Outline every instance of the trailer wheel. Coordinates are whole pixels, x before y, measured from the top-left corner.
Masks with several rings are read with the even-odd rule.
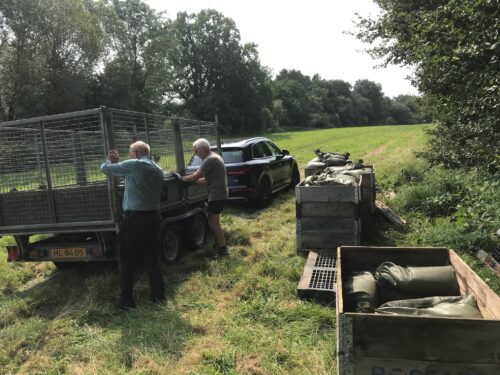
[[[166,226],[162,232],[161,239],[161,253],[163,258],[166,263],[171,264],[175,263],[179,259],[181,255],[181,242],[178,228],[174,226]]]
[[[208,229],[208,225],[206,217],[202,213],[198,213],[187,221],[186,225],[183,230],[183,238],[188,248],[193,250],[202,248],[205,243]]]

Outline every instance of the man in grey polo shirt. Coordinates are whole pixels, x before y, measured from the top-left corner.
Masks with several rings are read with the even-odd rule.
[[[210,225],[215,237],[218,250],[217,255],[221,257],[229,255],[225,241],[225,237],[220,224],[220,215],[223,209],[225,203],[228,197],[228,188],[226,170],[223,159],[216,153],[211,151],[209,142],[205,138],[201,138],[193,143],[194,153],[203,160],[202,164],[196,172],[190,175],[181,177],[183,181],[206,185],[208,192],[208,206],[207,208]]]
[[[118,151],[114,150],[109,151],[107,161],[101,165],[101,171],[108,175],[118,177],[125,177],[125,188],[122,206],[124,215],[124,219],[118,235],[119,245],[120,280],[121,293],[117,307],[123,309],[135,308],[135,302],[133,296],[133,277],[134,265],[139,257],[144,257],[149,275],[150,288],[153,301],[160,302],[165,299],[164,286],[159,263],[159,246],[158,239],[160,227],[160,201],[164,175],[163,170],[150,158],[150,146],[140,140],[130,145],[129,153],[130,159],[120,162]]]

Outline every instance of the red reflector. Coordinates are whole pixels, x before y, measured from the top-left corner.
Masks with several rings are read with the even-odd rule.
[[[251,168],[248,167],[244,167],[239,169],[229,170],[227,171],[227,175],[241,175],[248,174],[251,172]]]
[[[8,255],[7,260],[9,262],[16,261],[19,257],[19,250],[17,246],[6,246]]]

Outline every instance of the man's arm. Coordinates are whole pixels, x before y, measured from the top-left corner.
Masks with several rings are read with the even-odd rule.
[[[182,181],[186,182],[190,182],[200,184],[204,184],[205,182],[204,175],[200,168],[195,173],[185,176],[182,177]]]
[[[131,173],[133,168],[134,160],[127,160],[123,162],[119,162],[119,153],[115,150],[110,150],[108,154],[108,159],[102,164],[100,168],[102,172],[108,175],[119,177],[125,176]]]

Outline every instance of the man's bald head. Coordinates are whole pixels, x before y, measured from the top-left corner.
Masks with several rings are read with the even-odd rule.
[[[131,157],[134,158],[141,158],[146,156],[150,156],[150,146],[146,143],[142,141],[138,141],[131,144],[129,152]]]

